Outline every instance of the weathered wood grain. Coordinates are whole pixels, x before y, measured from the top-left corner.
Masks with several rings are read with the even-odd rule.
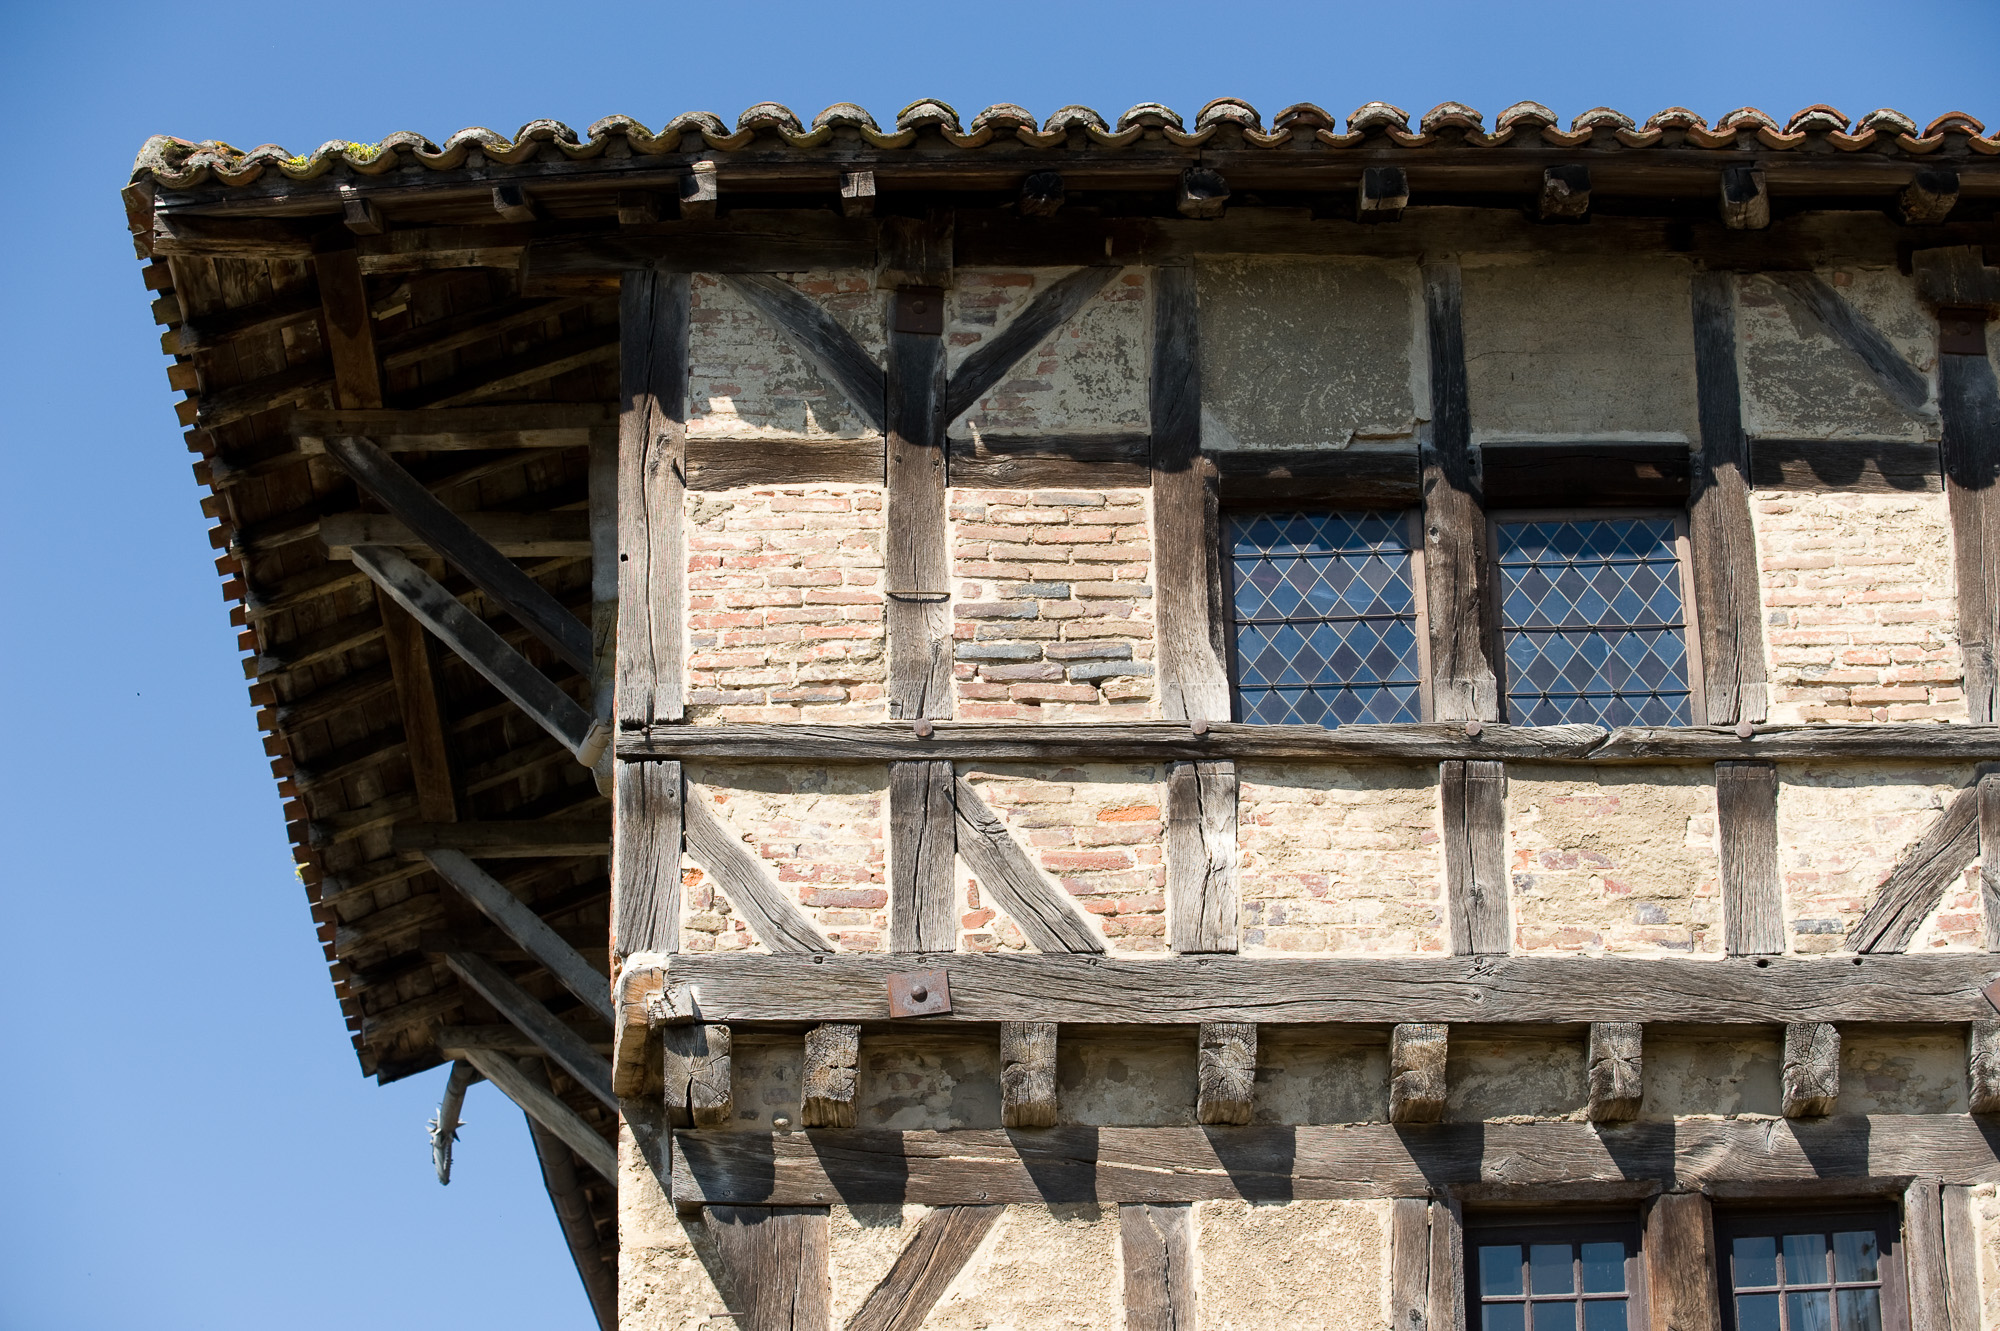
[[[1937,907],[1947,889],[1981,853],[1981,785],[1977,782],[1959,791],[1912,845],[1903,853],[1848,936],[1848,945],[1857,952],[1904,952],[1927,916]]]
[[[1908,361],[1880,329],[1816,272],[1795,270],[1770,272],[1765,279],[1773,284],[1824,333],[1846,349],[1891,400],[1908,413],[1921,413],[1929,403],[1930,387],[1926,376]]]
[[[2000,307],[2000,269],[1986,265],[1983,245],[1960,245],[1919,248],[1911,256],[1910,262],[1919,297],[1931,305],[1946,307],[1983,307],[1990,313]]]
[[[521,569],[483,540],[461,516],[448,509],[419,482],[370,440],[352,435],[328,439],[328,453],[430,548],[443,557],[572,666],[587,675],[591,668],[590,629]]]
[[[950,571],[946,537],[945,352],[941,335],[891,330],[889,337],[884,569],[888,647],[887,696],[891,715],[905,719],[942,719],[952,715],[953,695],[951,641]],[[910,299],[899,291],[891,300]]]
[[[2000,1021],[1994,1020],[1990,1014],[1984,1014],[1970,1023],[1968,1034],[1968,1109],[1975,1114],[2000,1114]]]
[[[1226,504],[1326,503],[1353,509],[1404,508],[1414,507],[1421,498],[1421,472],[1419,456],[1414,450],[1346,449],[1338,450],[1227,450],[1207,455],[1216,470],[1220,500]]]
[[[733,1117],[732,1030],[725,1024],[695,1022],[662,1029],[662,1062],[665,1103],[670,1122],[676,1127],[719,1128],[728,1127]]]
[[[1392,1031],[1390,1057],[1390,1119],[1394,1124],[1433,1123],[1442,1119],[1448,1095],[1447,1062],[1449,1032],[1445,1023],[1405,1023],[1398,1024]]]
[[[587,514],[580,511],[519,513],[503,512],[463,512],[456,514],[470,532],[495,553],[510,558],[589,555],[591,551]],[[378,545],[421,550],[429,548],[426,538],[401,518],[390,515],[358,512],[327,515],[318,520],[319,537],[330,559],[349,559],[354,545]]]
[[[615,828],[611,869],[612,947],[619,958],[637,952],[679,952],[683,845],[683,771],[680,762],[657,763],[618,763],[613,767]]]
[[[1711,960],[1600,957],[1302,958],[1193,957],[1131,960],[1055,953],[1040,955],[961,954],[948,959],[953,1011],[924,1019],[931,1024],[1020,1020],[1075,1023],[1192,1024],[1202,1022],[1551,1022],[1637,1021],[1702,1023],[1861,1022],[1965,1022],[1993,1016],[1981,990],[2000,970],[1989,954]],[[671,961],[675,979],[699,986],[706,1019],[725,1021],[887,1021],[886,978],[909,964],[893,954],[844,954],[822,958],[741,954],[682,954]]]
[[[1964,1185],[1954,1184],[1941,1187],[1941,1203],[1949,1312],[1949,1331],[1981,1331],[1982,1316],[1979,1267],[1981,1259],[1978,1226],[1973,1207],[1973,1189]]]
[[[1152,482],[1150,437],[1143,434],[1089,435],[1001,435],[983,433],[974,439],[948,439],[950,481],[954,487],[1017,489],[1070,489],[1148,488]]]
[[[853,1128],[856,1120],[856,1081],[860,1029],[858,1025],[831,1023],[815,1026],[806,1032],[804,1058],[801,1075],[801,1126],[809,1128]]]
[[[1699,1191],[1667,1191],[1655,1199],[1648,1210],[1642,1248],[1647,1266],[1647,1292],[1652,1328],[1656,1331],[1722,1331],[1721,1309],[1717,1289],[1717,1261],[1712,1212],[1708,1197]]]
[[[1768,689],[1764,658],[1758,558],[1748,499],[1749,446],[1743,427],[1736,349],[1734,274],[1702,271],[1693,277],[1692,291],[1699,446],[1691,491],[1689,527],[1696,612],[1702,658],[1706,720],[1714,726],[1764,719]]]
[[[1389,1198],[1477,1184],[1518,1186],[1658,1180],[1667,1189],[1703,1188],[1722,1181],[1784,1183],[1925,1176],[1960,1185],[2000,1181],[1993,1126],[1971,1116],[1946,1114],[1789,1120],[1691,1119],[1598,1125],[1585,1122],[1441,1123],[1415,1130],[1396,1124],[1163,1128],[1059,1127],[1030,1134],[993,1130],[945,1132],[676,1133],[672,1192],[678,1204],[725,1201],[769,1203],[1022,1203]]]
[[[1425,576],[1434,716],[1441,721],[1498,720],[1500,701],[1495,666],[1488,658],[1492,616],[1488,598],[1485,506],[1473,476],[1469,391],[1461,313],[1463,284],[1455,261],[1424,264],[1422,270],[1431,387],[1431,425],[1421,444]]]
[[[525,1115],[547,1190],[600,1331],[617,1331],[617,1280],[615,1252],[608,1256],[601,1245],[584,1188],[579,1178],[566,1143],[530,1115]],[[523,1058],[518,1065],[529,1081],[546,1089],[548,1082],[547,1070],[540,1058]]]
[[[1166,903],[1170,945],[1175,953],[1230,953],[1237,952],[1239,903],[1237,834],[1238,784],[1233,762],[1172,763],[1168,768],[1165,843],[1166,867]]]
[[[778,273],[830,268],[871,268],[876,264],[878,223],[873,218],[857,219],[792,210],[736,209],[725,217],[703,221],[681,220],[622,227],[617,232],[572,237],[556,235],[538,237],[527,247],[522,285],[532,295],[571,289],[594,291],[596,283],[632,270],[655,269],[677,275],[691,273]]]
[[[1001,331],[973,348],[948,381],[943,416],[948,423],[965,413],[1047,337],[1079,311],[1085,303],[1117,275],[1120,269],[1109,265],[1083,268],[1062,278],[1041,291]]]
[[[882,484],[885,465],[884,440],[878,436],[853,440],[729,439],[696,438],[686,442],[686,484],[690,490],[715,491],[757,486],[815,483]]]
[[[1488,508],[1683,506],[1689,493],[1693,463],[1685,445],[1611,442],[1598,444],[1489,443],[1481,448],[1480,487]]]
[[[937,1207],[920,1221],[891,1266],[847,1323],[844,1331],[917,1331],[1002,1213],[999,1206],[956,1206]]]
[[[1170,720],[1227,720],[1231,706],[1226,660],[1225,611],[1221,597],[1219,498],[1213,469],[1201,449],[1199,316],[1193,269],[1168,266],[1154,271],[1153,345],[1149,392],[1155,531],[1161,534],[1163,552],[1171,541],[1175,556],[1160,558],[1155,571],[1160,715]]]
[[[1760,230],[1769,226],[1771,219],[1770,200],[1765,172],[1758,167],[1747,165],[1731,165],[1723,167],[1719,181],[1719,214],[1724,225],[1733,230]]]
[[[1253,1116],[1258,1042],[1255,1024],[1210,1022],[1200,1024],[1197,1042],[1197,1091],[1196,1121],[1205,1124],[1248,1124]]]
[[[1506,867],[1506,779],[1504,762],[1485,760],[1441,762],[1439,772],[1448,919],[1452,950],[1458,954],[1506,954],[1512,946],[1509,882]]]
[[[826,1208],[710,1206],[704,1210],[705,1228],[714,1244],[731,1297],[730,1308],[741,1331],[830,1331],[829,1217]]]
[[[1588,1118],[1594,1122],[1618,1122],[1638,1117],[1643,1099],[1643,1024],[1636,1022],[1592,1022],[1589,1033],[1587,1051]]]
[[[548,341],[533,343],[525,350],[502,361],[481,363],[455,376],[410,392],[405,403],[410,407],[440,409],[467,406],[533,386],[545,384],[578,370],[615,363],[620,356],[619,329],[611,325],[601,325],[559,335]]]
[[[1965,668],[1965,690],[1970,722],[1989,725],[1999,718],[1995,703],[2000,700],[2000,672],[1996,672],[1996,655],[2000,655],[2000,386],[1988,356],[1956,353],[1939,353],[1939,407],[1942,419],[1941,451],[1947,501],[1953,529],[1954,570],[1958,589],[1958,635]]]
[[[1137,1202],[1120,1205],[1120,1239],[1126,1331],[1192,1331],[1196,1324],[1196,1290],[1194,1274],[1194,1244],[1191,1208],[1185,1205]]]
[[[1428,1331],[1431,1240],[1429,1222],[1430,1201],[1423,1197],[1394,1198],[1391,1209],[1390,1261],[1390,1324],[1392,1331]]]
[[[630,956],[618,969],[612,987],[613,1008],[611,1061],[613,1090],[620,1098],[635,1098],[644,1094],[654,1063],[652,1045],[656,1016],[665,1016],[667,981],[664,956]]]
[[[532,1118],[555,1134],[607,1182],[617,1184],[616,1151],[577,1113],[545,1087],[538,1086],[521,1072],[511,1056],[496,1050],[474,1046],[441,1050],[445,1057],[470,1061],[489,1081]]]
[[[450,969],[590,1093],[615,1112],[618,1101],[612,1089],[612,1067],[572,1026],[556,1017],[537,999],[484,957],[457,951],[444,957]]]
[[[877,430],[886,430],[884,371],[824,307],[784,279],[771,275],[748,273],[725,275],[724,280],[731,290],[773,325],[817,369],[839,389],[857,411]]]
[[[321,329],[333,369],[338,403],[342,408],[361,409],[380,408],[383,404],[383,389],[365,284],[351,240],[345,248],[325,249],[313,255],[313,266],[319,289],[322,312]]]
[[[889,941],[891,952],[956,952],[959,918],[954,889],[957,831],[953,765],[947,760],[890,764],[889,775]]]
[[[686,275],[635,271],[622,281],[620,291],[620,382],[618,515],[619,529],[618,625],[615,692],[616,718],[623,729],[680,721],[685,711],[683,526],[687,359],[690,288]]]
[[[833,949],[790,892],[776,882],[760,857],[745,842],[741,834],[727,824],[703,796],[689,788],[682,799],[682,815],[687,851],[724,893],[731,906],[745,919],[757,940],[773,953],[831,953]]]
[[[1903,1193],[1902,1251],[1911,1331],[1952,1331],[1949,1303],[1949,1282],[1940,1185],[1934,1178],[1913,1178]]]
[[[1979,827],[1980,875],[1985,947],[1988,952],[2000,952],[2000,772],[1980,776],[1977,782]]]
[[[391,848],[400,855],[416,855],[433,849],[456,849],[478,858],[522,858],[609,855],[613,830],[610,821],[582,819],[397,823],[391,830]]]
[[[608,977],[594,968],[529,907],[503,885],[459,851],[442,849],[424,853],[430,867],[492,922],[530,954],[589,1009],[608,1021],[615,1019]]]
[[[1000,1034],[1002,1124],[1008,1128],[1044,1128],[1056,1125],[1058,1114],[1057,1051],[1058,1027],[1055,1023],[1003,1021]]]
[[[1785,951],[1783,897],[1777,855],[1777,773],[1772,763],[1731,761],[1718,763],[1715,770],[1717,815],[1720,850],[1720,880],[1725,928],[1725,950],[1732,956],[1781,954]]]
[[[1937,444],[1866,440],[1787,440],[1758,437],[1751,442],[1752,482],[1755,489],[1810,493],[1831,490],[1859,493],[1899,493],[1942,492],[1943,486],[1941,455]]]
[[[1457,1328],[1465,1324],[1466,1297],[1465,1242],[1462,1206],[1456,1198],[1438,1197],[1430,1204],[1430,1283],[1428,1305],[1429,1323],[1432,1328]]]
[[[290,418],[289,429],[305,455],[324,453],[327,439],[352,435],[370,438],[389,453],[581,447],[617,437],[618,420],[610,407],[595,403],[512,403],[504,405],[430,409],[331,410],[299,410]]]
[[[375,596],[383,632],[383,642],[396,692],[398,711],[403,722],[405,751],[418,799],[418,813],[434,825],[447,825],[457,818],[457,792],[432,642],[421,624],[382,587],[375,587]]]
[[[1823,1117],[1832,1113],[1839,1094],[1840,1052],[1841,1038],[1837,1027],[1831,1023],[1795,1021],[1786,1024],[1783,1050],[1782,1077],[1783,1114],[1788,1118]]]
[[[1067,898],[1046,877],[974,788],[961,778],[955,780],[953,806],[957,824],[956,849],[983,889],[1041,953],[1101,953],[1105,947]]]
[[[939,722],[930,736],[919,736],[905,723],[659,726],[619,739],[622,758],[737,758],[745,761],[858,762],[873,763],[918,760],[1005,761],[1203,760],[1416,763],[1477,759],[1613,765],[1664,763],[1711,764],[1722,760],[1864,762],[1907,760],[1951,762],[2000,758],[2000,728],[1988,725],[1882,724],[1769,726],[1746,738],[1725,727],[1625,727],[1608,731],[1584,724],[1541,727],[1486,725],[1477,737],[1450,723],[1313,726],[1212,723],[1198,736],[1184,723],[1163,721],[1066,724]]]

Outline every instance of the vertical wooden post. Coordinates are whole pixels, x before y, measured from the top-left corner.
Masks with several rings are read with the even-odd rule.
[[[439,692],[434,644],[421,625],[377,584],[375,597],[384,632],[384,641],[405,734],[407,754],[421,818],[433,822],[456,821],[456,797]],[[333,365],[336,404],[346,410],[381,409],[385,400],[366,287],[351,237],[344,244],[315,253],[313,261],[321,298],[322,330]]]
[[[618,616],[619,567],[619,532],[617,510],[619,479],[618,446],[615,441],[593,441],[589,448],[588,475],[588,505],[592,563],[592,692],[589,710],[595,720],[613,716],[616,675],[616,635]]]
[[[2000,1114],[2000,1019],[1970,1022],[1968,1033],[1968,1110],[1975,1114]]]
[[[1131,1202],[1120,1206],[1122,1264],[1124,1269],[1125,1331],[1192,1331],[1196,1324],[1196,1297],[1193,1266],[1192,1206],[1186,1204],[1164,1205]]]
[[[946,223],[892,227],[884,232],[890,243],[882,280],[892,283],[886,383],[885,563],[888,651],[887,695],[891,716],[912,719],[948,719],[953,713],[950,570],[946,541],[947,471],[945,421],[946,366],[942,327],[943,284],[950,272],[950,234]]]
[[[741,1331],[828,1331],[830,1323],[830,1277],[829,1212],[827,1208],[712,1206],[704,1208],[705,1229],[713,1240],[732,1298],[732,1312]]]
[[[2000,772],[1980,777],[1977,784],[1977,798],[1981,868],[1980,874],[1985,948],[1990,952],[2000,952]]]
[[[1643,1247],[1647,1268],[1651,1331],[1719,1331],[1722,1325],[1716,1266],[1717,1259],[1710,1201],[1700,1192],[1669,1192],[1656,1198],[1648,1211]]]
[[[1950,1331],[1981,1331],[1980,1282],[1979,1268],[1981,1257],[1978,1229],[1973,1210],[1973,1187],[1966,1185],[1946,1185],[1941,1188],[1943,1232]]]
[[[1736,351],[1734,275],[1727,272],[1701,272],[1692,279],[1692,302],[1700,441],[1690,499],[1690,540],[1708,725],[1763,721],[1768,696],[1757,549],[1748,499],[1749,447],[1743,424]]]
[[[1440,763],[1439,774],[1449,931],[1454,954],[1506,954],[1512,941],[1505,841],[1505,763],[1485,760],[1451,760]]]
[[[894,952],[951,952],[957,948],[958,918],[954,896],[956,825],[954,769],[950,761],[920,761],[889,764],[889,832],[890,950]]]
[[[1149,393],[1159,655],[1157,666],[1161,715],[1166,720],[1227,720],[1231,713],[1226,657],[1226,610],[1223,604],[1217,477],[1201,450],[1199,324],[1194,270],[1183,266],[1154,269],[1153,346]]]
[[[1940,351],[1939,404],[1942,420],[1942,460],[1949,513],[1951,517],[1959,609],[1958,635],[1965,668],[1964,686],[1971,723],[1992,725],[2000,716],[1995,704],[2000,695],[2000,568],[2000,456],[2000,392],[1988,354]],[[1978,310],[1939,311],[1941,316],[1979,325],[1984,341],[1985,311]]]
[[[681,889],[684,830],[684,783],[682,763],[670,760],[619,763],[614,766],[614,819],[611,875],[613,954],[618,960],[637,952],[673,953],[680,951]]]
[[[1473,475],[1469,394],[1462,321],[1462,290],[1459,266],[1452,262],[1435,262],[1422,266],[1432,396],[1430,429],[1421,446],[1425,572],[1434,718],[1441,721],[1496,720],[1500,714],[1498,681],[1487,651],[1492,638],[1492,613],[1484,587],[1488,578],[1484,505]]]
[[[1465,1325],[1465,1279],[1463,1215],[1461,1205],[1454,1199],[1439,1198],[1429,1205],[1430,1238],[1428,1326],[1439,1331],[1455,1331]]]
[[[1166,901],[1171,948],[1177,953],[1235,953],[1238,949],[1239,902],[1237,838],[1238,790],[1234,762],[1176,762],[1168,766],[1166,839]]]
[[[1936,1179],[1916,1178],[1907,1185],[1903,1199],[1903,1253],[1909,1305],[1910,1331],[1951,1331],[1947,1258],[1941,1187]]]
[[[1390,1274],[1392,1331],[1427,1331],[1430,1296],[1430,1200],[1421,1197],[1393,1199],[1392,1208]]]
[[[629,730],[684,718],[684,586],[683,523],[689,276],[637,269],[623,277],[620,296],[620,408],[617,499],[618,545],[616,704],[618,727]]]
[[[1726,950],[1729,955],[1776,955],[1785,952],[1783,897],[1777,858],[1777,777],[1774,763],[1728,760],[1715,765],[1720,871]]]

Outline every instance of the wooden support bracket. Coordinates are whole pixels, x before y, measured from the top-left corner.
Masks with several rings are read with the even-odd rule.
[[[1619,1122],[1637,1118],[1643,1101],[1643,1024],[1635,1022],[1594,1022],[1590,1027],[1587,1056],[1588,1116],[1592,1122]]]
[[[606,1181],[617,1184],[616,1151],[582,1117],[547,1089],[530,1080],[506,1053],[486,1048],[468,1047],[443,1049],[444,1057],[468,1060],[497,1088],[536,1121],[554,1133]]]
[[[856,1083],[860,1029],[858,1025],[829,1023],[814,1027],[806,1033],[804,1062],[801,1077],[801,1126],[809,1128],[852,1128],[856,1120]]]
[[[1397,1124],[1430,1123],[1441,1120],[1446,1106],[1448,1089],[1447,1075],[1448,1027],[1445,1023],[1401,1023],[1393,1028],[1391,1042],[1390,1121]]]
[[[1786,1118],[1824,1117],[1832,1113],[1839,1094],[1841,1038],[1837,1027],[1830,1023],[1792,1022],[1785,1027],[1782,1072],[1782,1111]]]
[[[1251,1023],[1202,1023],[1198,1031],[1198,1093],[1196,1121],[1203,1124],[1246,1124],[1252,1121],[1258,1042],[1256,1025]]]
[[[1001,1105],[1003,1126],[1011,1129],[1054,1127],[1058,1117],[1057,1053],[1058,1025],[1046,1022],[1002,1022],[1001,1027]]]

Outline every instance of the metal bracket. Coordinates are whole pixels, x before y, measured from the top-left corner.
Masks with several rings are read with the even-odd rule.
[[[2000,979],[1996,979],[1983,988],[1982,992],[1987,1001],[1996,1011],[2000,1013]]]
[[[1987,352],[1986,311],[1979,307],[1955,308],[1937,309],[1939,329],[1939,349],[1941,353],[1985,356]]]
[[[944,332],[944,302],[942,289],[931,287],[904,287],[895,292],[891,301],[891,327],[894,332],[917,334],[940,335]]]
[[[895,1018],[946,1014],[951,1011],[948,973],[942,967],[889,975],[887,982],[890,1016]]]

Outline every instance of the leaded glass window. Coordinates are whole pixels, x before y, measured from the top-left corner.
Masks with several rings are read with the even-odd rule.
[[[1736,1331],[1899,1331],[1906,1323],[1894,1222],[1886,1216],[1765,1216],[1736,1219],[1721,1226],[1725,1245],[1725,1322]]]
[[[1237,716],[1248,723],[1324,725],[1420,721],[1422,717],[1417,585],[1408,519],[1401,512],[1264,512],[1227,515],[1226,538],[1230,561]]]
[[[1508,717],[1514,724],[1690,725],[1693,716],[1692,677],[1678,525],[1675,517],[1622,517],[1497,520],[1494,526]]]
[[[1468,1282],[1471,1292],[1471,1331],[1644,1331],[1647,1322],[1641,1297],[1637,1226],[1627,1223],[1555,1223],[1468,1229]]]

